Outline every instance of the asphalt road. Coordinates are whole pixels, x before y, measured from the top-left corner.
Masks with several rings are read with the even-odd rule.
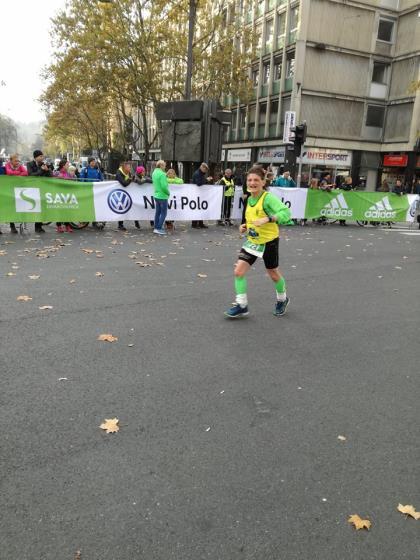
[[[111,228],[99,233],[90,230],[57,236],[51,225],[47,234],[18,237],[6,233],[0,237],[0,361],[1,483],[0,560],[73,560],[80,549],[82,560],[393,560],[420,558],[420,523],[397,512],[398,503],[420,506],[419,399],[419,237],[375,228],[317,226],[284,228],[280,243],[281,267],[287,279],[291,303],[284,318],[273,318],[274,289],[259,262],[249,275],[249,319],[226,321],[222,313],[233,300],[232,266],[241,243],[235,229],[191,230],[181,225],[167,238],[155,238],[147,227],[138,232],[131,226],[126,236]],[[346,520],[354,513],[372,521],[371,531],[356,531]],[[105,418],[119,418],[120,432],[108,435],[98,427]],[[119,338],[115,343],[99,342],[96,338],[106,332]],[[19,295],[30,295],[31,301],[17,302]]]

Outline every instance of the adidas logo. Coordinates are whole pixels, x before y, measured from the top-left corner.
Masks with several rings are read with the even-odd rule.
[[[333,199],[321,209],[320,214],[328,218],[333,218],[352,217],[353,213],[352,209],[349,208],[342,193],[341,192],[338,196]]]
[[[388,219],[396,217],[396,213],[393,209],[389,201],[388,196],[385,196],[384,198],[377,202],[368,209],[363,215],[367,218],[384,218]]]

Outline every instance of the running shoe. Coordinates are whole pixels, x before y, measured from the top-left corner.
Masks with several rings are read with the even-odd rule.
[[[290,300],[287,296],[284,301],[277,301],[273,313],[276,317],[281,316],[285,314],[287,306],[288,306]]]
[[[249,315],[248,307],[247,306],[243,307],[238,304],[234,304],[231,308],[224,312],[224,314],[227,318],[231,318],[233,319],[241,317],[245,317]]]
[[[156,229],[154,229],[153,232],[155,234],[162,235],[166,235],[166,232],[162,230]]]

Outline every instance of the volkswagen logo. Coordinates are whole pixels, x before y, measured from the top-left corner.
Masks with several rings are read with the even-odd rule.
[[[109,193],[107,201],[110,209],[114,212],[118,214],[124,214],[128,212],[131,208],[133,203],[130,195],[125,190],[119,189],[115,189]]]

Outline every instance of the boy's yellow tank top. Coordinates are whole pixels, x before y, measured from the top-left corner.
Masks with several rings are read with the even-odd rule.
[[[273,222],[269,222],[261,226],[256,226],[252,225],[252,222],[263,217],[268,217],[263,207],[264,200],[268,193],[264,192],[260,197],[257,203],[253,206],[247,204],[246,212],[245,216],[248,233],[247,238],[250,242],[258,244],[264,244],[275,239],[279,236],[279,229],[277,223]]]

